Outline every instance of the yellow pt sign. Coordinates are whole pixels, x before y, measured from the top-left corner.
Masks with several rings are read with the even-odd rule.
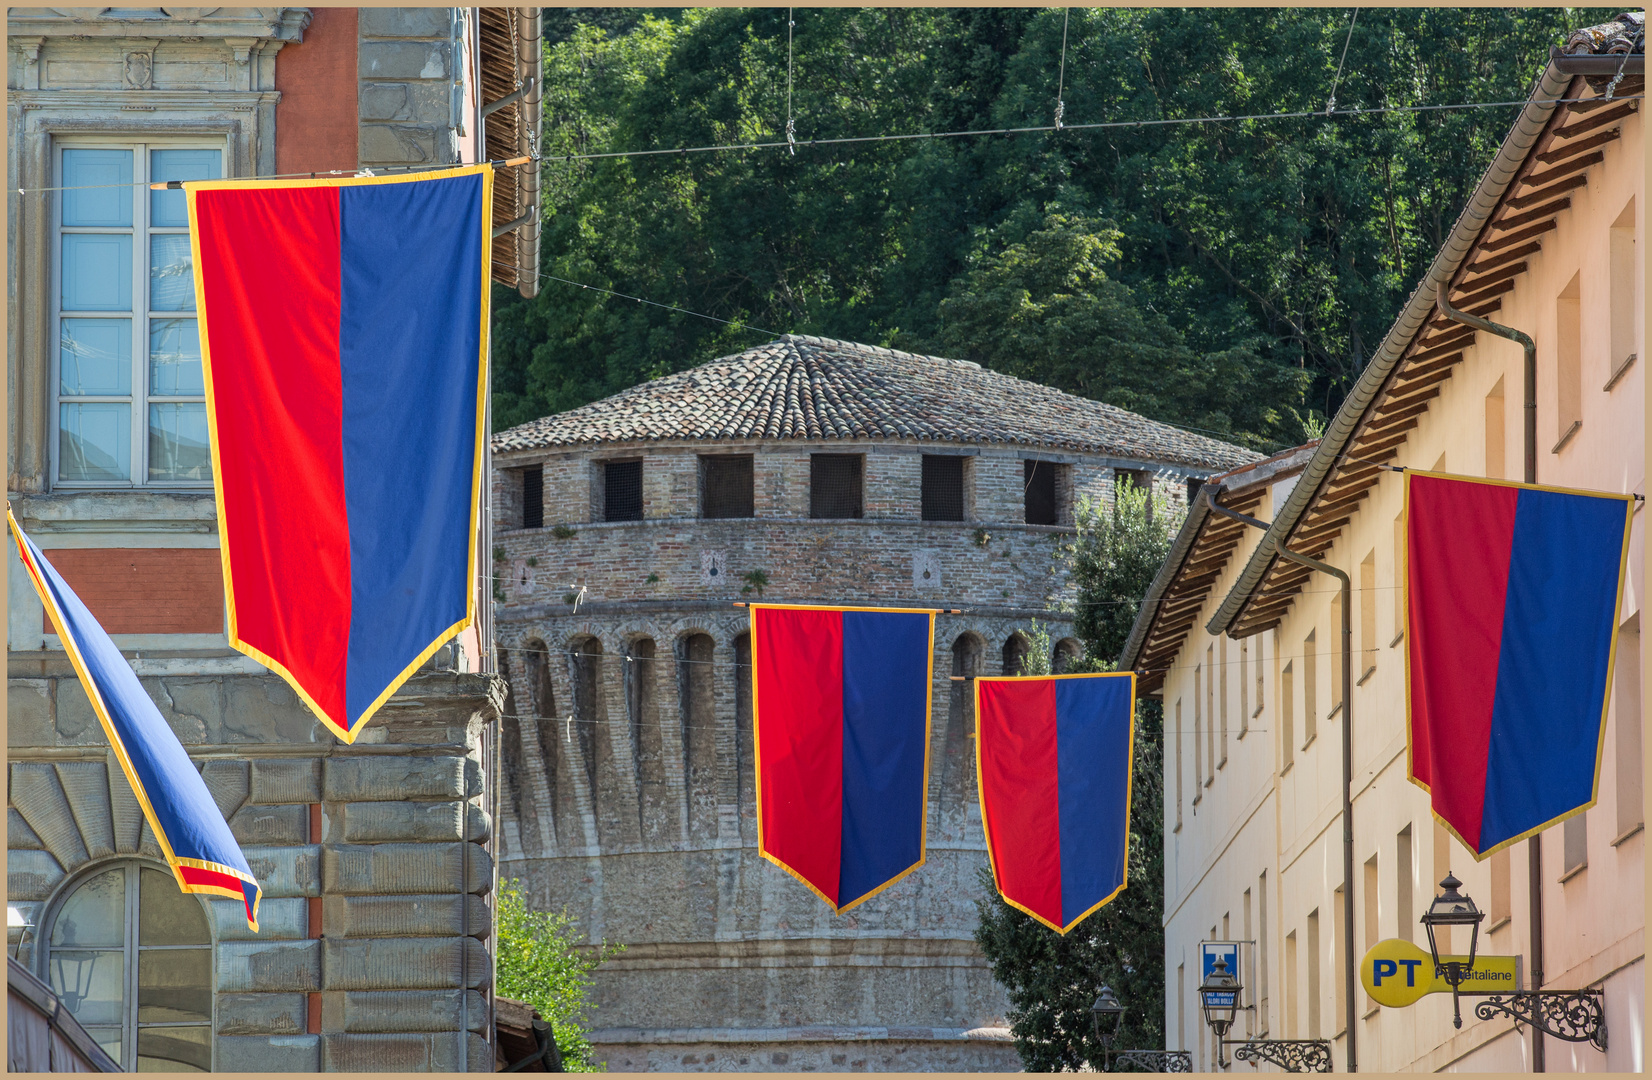
[[[1406,1007],[1430,993],[1449,993],[1452,987],[1444,978],[1436,976],[1431,955],[1414,944],[1402,939],[1387,939],[1373,946],[1360,963],[1360,975],[1363,986],[1373,1000],[1384,1007]],[[1461,988],[1463,993],[1478,994],[1511,992],[1517,988],[1516,957],[1476,955],[1473,970],[1467,973]],[[1442,960],[1467,961],[1467,956],[1445,956]]]

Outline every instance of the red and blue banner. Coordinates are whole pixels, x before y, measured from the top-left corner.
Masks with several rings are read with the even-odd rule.
[[[1627,496],[1406,471],[1407,686],[1409,778],[1430,793],[1433,813],[1479,860],[1595,804],[1634,498]]]
[[[855,907],[924,863],[934,612],[925,610],[754,605],[750,606],[759,853],[789,872],[839,913]]]
[[[183,892],[217,895],[243,901],[249,927],[256,933],[261,889],[202,776],[121,653],[81,601],[17,523],[8,506],[7,519],[23,563],[180,888]]]
[[[472,621],[475,603],[477,518],[482,477],[491,231],[492,168],[484,165],[434,173],[336,180],[206,181],[186,184],[231,645],[282,675],[335,735],[351,743],[369,718],[430,655]]]
[[[1133,751],[1134,672],[976,679],[976,753],[982,819],[996,888],[1008,904],[1063,935],[1126,888]]]

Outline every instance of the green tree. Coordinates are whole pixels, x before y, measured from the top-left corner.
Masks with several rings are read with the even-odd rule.
[[[586,1024],[587,997],[591,972],[601,963],[622,951],[624,947],[603,942],[594,947],[584,945],[572,918],[567,913],[534,912],[527,905],[518,880],[501,883],[497,911],[497,993],[532,1005],[551,1026],[566,1072],[602,1072],[602,1066],[591,1063]]]
[[[1162,418],[1258,441],[1299,441],[1295,415],[1332,413],[1460,211],[1519,106],[1427,112],[1381,112],[1392,107],[1523,100],[1533,76],[1568,29],[1604,20],[1614,9],[1362,9],[1351,36],[1345,9],[858,9],[797,9],[791,54],[792,114],[800,140],[1050,124],[1066,32],[1065,122],[1143,121],[1101,130],[690,154],[564,162],[555,155],[643,148],[671,149],[784,138],[788,79],[786,12],[780,9],[688,9],[665,17],[646,12],[560,17],[547,31],[544,274],[713,315],[724,324],[547,279],[536,301],[500,295],[495,330],[496,419],[503,427],[764,341],[768,331],[814,333],[933,351],[988,322],[945,302],[994,295],[981,279],[1015,277],[1031,243],[1065,245],[1075,222],[1111,223],[1106,244],[1062,251],[1082,287],[1018,331],[1048,359],[1074,319],[1118,320],[1118,342],[1044,369],[1063,389],[1165,409]],[[1335,102],[1360,114],[1324,116],[1344,43],[1349,44]],[[1308,113],[1292,120],[1178,121],[1280,111]],[[1048,302],[1028,284],[1032,306]]]
[[[1011,1001],[1010,1025],[1018,1052],[1028,1071],[1072,1070],[1101,1060],[1089,1010],[1102,984],[1111,986],[1127,1009],[1116,1047],[1150,1049],[1164,1047],[1163,824],[1163,711],[1159,702],[1141,698],[1136,709],[1127,887],[1116,899],[1062,936],[1001,901],[986,871],[982,881],[991,898],[978,901],[981,920],[975,935]],[[1126,486],[1110,508],[1080,507],[1080,534],[1071,557],[1077,589],[1077,630],[1093,670],[1111,670],[1145,591],[1164,558],[1178,521],[1169,511],[1150,507],[1145,493]],[[1105,619],[1086,617],[1092,611],[1111,612]]]
[[[1103,401],[1168,422],[1229,433],[1252,433],[1263,444],[1294,437],[1295,414],[1281,411],[1276,402],[1299,401],[1308,378],[1302,370],[1264,361],[1248,345],[1200,356],[1163,314],[1140,307],[1131,289],[1108,272],[1119,263],[1122,234],[1112,223],[1052,212],[1028,234],[1022,222],[1012,219],[994,233],[1021,232],[1025,238],[1001,244],[991,242],[954,283],[952,293],[939,306],[939,350],[1013,375]]]

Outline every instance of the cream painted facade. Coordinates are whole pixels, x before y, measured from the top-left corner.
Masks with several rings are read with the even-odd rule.
[[[1338,586],[1329,575],[1313,573],[1273,625],[1244,639],[1206,630],[1236,587],[1255,592],[1269,580],[1241,581],[1264,532],[1248,527],[1212,583],[1165,676],[1166,1045],[1193,1050],[1195,1069],[1214,1069],[1213,1042],[1198,1005],[1200,940],[1241,938],[1245,1005],[1231,1036],[1333,1039],[1336,1071],[1347,1064],[1342,888],[1354,890],[1354,962],[1379,939],[1403,937],[1429,947],[1418,919],[1449,868],[1484,911],[1480,952],[1521,956],[1522,986],[1531,973],[1527,842],[1478,862],[1432,819],[1427,794],[1407,781],[1403,603],[1403,474],[1383,471],[1318,558],[1350,574],[1353,594],[1352,786],[1353,881],[1344,882]],[[1644,352],[1644,112],[1633,112],[1576,189],[1490,318],[1537,339],[1538,482],[1548,485],[1644,494],[1646,388]],[[1596,806],[1542,834],[1543,986],[1548,989],[1605,988],[1609,1049],[1545,1038],[1548,1071],[1627,1071],[1644,1069],[1645,889],[1640,610],[1644,593],[1644,501],[1635,514]],[[1522,469],[1522,349],[1514,342],[1479,332],[1389,462],[1399,466],[1519,480]],[[1450,1000],[1440,994],[1404,1010],[1377,1008],[1356,985],[1355,1034],[1361,1071],[1526,1071],[1532,1068],[1532,1036],[1506,1020],[1477,1021],[1466,997],[1463,1028],[1452,1029]],[[1495,222],[1452,253],[1443,250],[1428,278],[1456,281],[1497,234]],[[1358,425],[1337,443],[1335,422],[1314,456],[1357,455]],[[1265,493],[1251,515],[1272,523],[1283,508],[1289,480]],[[1398,346],[1443,325],[1432,312]],[[1530,150],[1541,155],[1555,123],[1574,123],[1582,113],[1550,123]],[[1297,550],[1314,551],[1287,531],[1280,538]],[[1340,463],[1319,474],[1330,488]]]

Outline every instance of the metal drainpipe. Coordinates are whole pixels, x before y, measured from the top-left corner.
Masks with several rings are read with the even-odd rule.
[[[541,191],[539,163],[543,94],[542,29],[542,8],[521,8],[516,11],[517,64],[519,77],[523,85],[531,87],[517,106],[519,118],[517,154],[534,158],[518,171],[522,209],[534,213],[534,220],[517,231],[517,264],[518,290],[525,298],[534,299],[539,289],[539,252],[541,229],[539,215]]]
[[[1353,838],[1351,797],[1352,769],[1351,580],[1348,574],[1331,565],[1292,551],[1275,540],[1273,550],[1282,557],[1339,579],[1341,596],[1342,774],[1344,956],[1343,972],[1347,1042],[1347,1072],[1357,1072],[1357,1041],[1356,1028],[1357,1008],[1354,949]],[[1218,504],[1210,488],[1203,491],[1208,507],[1215,512],[1254,527],[1268,529],[1269,524]]]
[[[1536,390],[1536,343],[1530,336],[1518,330],[1455,309],[1450,304],[1446,284],[1438,285],[1437,302],[1440,312],[1453,321],[1518,342],[1524,349],[1523,480],[1529,484],[1537,483]],[[1528,840],[1528,883],[1531,914],[1531,989],[1541,989],[1544,982],[1543,954],[1544,950],[1542,884],[1542,836],[1539,832]],[[1546,1057],[1542,1031],[1534,1025],[1532,1029],[1532,1061],[1534,1072],[1546,1072]]]

